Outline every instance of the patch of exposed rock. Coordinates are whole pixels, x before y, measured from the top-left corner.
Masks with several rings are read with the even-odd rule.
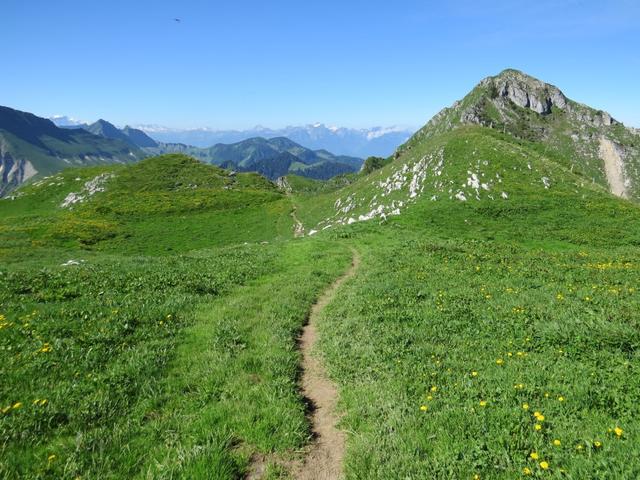
[[[7,150],[5,143],[0,138],[0,198],[10,191],[36,175],[38,172],[28,160],[14,158]]]
[[[84,202],[88,198],[99,192],[104,192],[106,189],[106,182],[115,176],[111,173],[103,173],[90,180],[85,183],[81,192],[72,192],[67,195],[59,207],[64,208],[70,208],[75,204]]]
[[[508,99],[517,105],[524,108],[528,108],[540,114],[549,114],[554,106],[563,110],[567,109],[568,101],[564,94],[556,87],[529,76],[516,70],[506,70],[494,77],[488,77],[481,82],[479,86],[489,87],[495,96]]]

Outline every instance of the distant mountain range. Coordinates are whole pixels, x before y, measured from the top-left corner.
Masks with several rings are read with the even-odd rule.
[[[54,173],[70,166],[81,166],[101,164],[133,162],[145,157],[147,154],[130,142],[94,134],[82,129],[67,129],[57,127],[52,121],[24,112],[0,106],[0,196],[38,174],[43,175]]]
[[[235,143],[255,137],[270,138],[285,137],[312,150],[327,150],[337,154],[365,158],[369,156],[388,157],[402,144],[409,139],[416,130],[405,127],[375,127],[362,129],[328,126],[321,123],[302,126],[290,126],[280,129],[273,129],[260,126],[245,130],[217,130],[209,128],[179,129],[155,125],[138,125],[134,127],[158,143],[178,143],[203,148],[207,148],[219,143]],[[49,117],[56,125],[68,128],[86,127],[90,125],[66,116]]]
[[[240,171],[254,171],[262,174],[268,178],[273,179],[292,173],[315,179],[327,179],[340,174],[358,171],[363,163],[362,159],[355,157],[335,155],[325,150],[311,150],[285,137],[277,137],[268,139],[261,137],[255,137],[231,144],[217,144],[208,148],[200,148],[178,143],[160,143],[156,148],[148,148],[144,150],[151,154],[174,153],[181,153],[186,154],[205,162]]]
[[[136,127],[146,133],[158,142],[171,143],[180,143],[202,147],[208,147],[217,143],[233,143],[256,137],[270,138],[281,137],[286,137],[295,142],[314,150],[324,149],[339,154],[364,158],[370,156],[386,157],[390,155],[413,134],[415,130],[399,127],[376,127],[368,129],[356,129],[326,126],[319,123],[313,125],[299,126],[291,126],[280,129],[274,129],[258,127],[246,130],[214,130],[205,128],[184,130],[151,125],[140,125]]]
[[[120,129],[105,120],[101,119],[89,125],[77,122],[61,126],[66,129],[83,129],[100,136],[125,142],[137,148],[143,149],[147,154],[158,155],[168,153],[180,153],[189,155],[202,161],[238,171],[254,171],[272,179],[291,173],[316,179],[327,179],[340,174],[358,171],[364,161],[360,158],[342,155],[335,155],[324,149],[311,150],[285,137],[274,137],[267,139],[263,137],[253,137],[230,144],[219,143],[208,147],[202,147],[181,143],[156,142],[142,130],[127,126]]]

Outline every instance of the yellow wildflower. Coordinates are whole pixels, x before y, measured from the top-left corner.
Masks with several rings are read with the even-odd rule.
[[[430,390],[431,392],[435,392],[437,391],[437,387],[436,386],[432,386]]]
[[[542,429],[542,425],[538,424],[536,424],[535,423],[534,428],[536,431],[540,431]]]
[[[498,365],[502,365],[504,362],[504,360],[500,358],[496,360],[496,364]]]
[[[544,461],[542,461],[541,463],[540,461],[540,466],[543,470],[547,470],[549,467],[549,466],[548,462]]]
[[[530,458],[534,460],[536,460],[540,457],[539,456],[537,452],[531,452],[530,454]]]
[[[12,408],[14,409],[18,409],[22,407],[22,402],[17,402],[13,404]]]
[[[428,406],[424,405],[421,405],[420,408],[421,411],[426,411],[428,410]]]
[[[524,410],[528,410],[529,409],[529,405],[528,403],[524,403],[523,402],[522,407]]]
[[[600,448],[602,447],[602,443],[599,441],[594,441],[594,443],[593,444],[595,448]]]
[[[476,371],[472,371],[471,374],[471,376],[475,377],[478,376],[478,372]]]
[[[555,439],[554,441],[553,439],[553,445],[556,446],[561,446],[561,441],[559,439]]]
[[[481,407],[485,407],[487,405],[487,401],[483,400],[482,399],[479,403],[479,404]]]
[[[619,437],[621,437],[622,436],[624,432],[623,431],[620,427],[615,427],[614,430],[615,435]]]
[[[523,474],[527,476],[533,475],[532,474],[532,470],[528,467],[524,467],[523,470]]]
[[[563,396],[559,396],[558,399],[558,401],[562,402],[565,401],[565,397]]]

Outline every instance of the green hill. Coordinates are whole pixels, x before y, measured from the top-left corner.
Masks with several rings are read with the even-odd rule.
[[[268,240],[286,234],[291,224],[288,207],[283,203],[284,196],[275,185],[257,174],[245,173],[235,174],[182,155],[173,154],[146,159],[130,166],[108,166],[66,170],[23,187],[12,201],[8,199],[0,204],[4,218],[6,246],[21,235],[17,233],[29,229],[36,244],[64,245],[105,250],[140,249],[151,251],[191,248],[245,241]]]
[[[305,379],[310,370],[306,347],[309,317],[318,324],[311,359],[327,371],[322,394],[335,404],[337,424],[324,427],[343,431],[346,449],[338,467],[348,479],[464,478],[637,478],[639,470],[640,412],[638,372],[640,368],[640,207],[636,201],[634,133],[603,114],[567,99],[556,88],[510,70],[482,82],[460,102],[436,116],[389,159],[370,159],[366,169],[322,181],[289,174],[274,183],[257,174],[232,172],[177,153],[146,159],[134,164],[68,169],[24,186],[0,202],[0,363],[0,478],[295,478],[327,433],[317,429]],[[271,159],[260,140],[227,152],[234,167],[253,155]],[[271,167],[313,168],[314,163],[289,150]],[[606,155],[624,151],[617,175]],[[353,277],[334,283],[358,257]]]

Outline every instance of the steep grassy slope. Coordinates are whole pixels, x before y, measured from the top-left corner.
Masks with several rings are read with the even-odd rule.
[[[587,195],[595,191],[606,193],[605,188],[556,162],[551,158],[539,152],[536,144],[481,127],[461,127],[449,132],[417,143],[393,162],[369,175],[359,177],[351,184],[340,190],[302,198],[298,202],[300,216],[308,232],[319,231],[363,221],[383,222],[388,218],[399,215],[418,200],[433,202],[436,206],[443,202],[447,207],[451,203],[480,203],[508,209],[514,199],[560,198],[570,195]]]

